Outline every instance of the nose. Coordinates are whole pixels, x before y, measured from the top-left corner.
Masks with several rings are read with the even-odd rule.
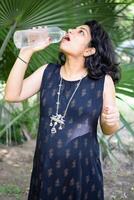
[[[68,33],[72,33],[74,30],[75,29],[68,29]]]

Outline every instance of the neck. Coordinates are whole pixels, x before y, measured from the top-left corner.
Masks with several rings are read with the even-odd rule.
[[[71,57],[66,57],[66,61],[64,65],[63,67],[62,65],[62,70],[64,71],[62,71],[64,75],[70,78],[76,77],[86,74],[88,72],[84,65],[84,59],[80,58],[73,58],[75,57],[71,58],[73,57],[69,58]]]

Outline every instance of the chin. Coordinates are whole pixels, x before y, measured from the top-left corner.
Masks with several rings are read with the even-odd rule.
[[[78,46],[74,45],[70,45],[69,43],[69,45],[63,42],[61,42],[59,48],[60,52],[64,53],[64,54],[69,56],[70,55],[71,56],[78,57],[82,55],[83,53],[81,48],[77,45]]]
[[[66,56],[70,56],[68,55],[72,56],[76,56],[77,55],[73,53],[76,52],[72,50],[74,49],[71,49],[68,47],[64,45],[60,45],[59,49],[60,51],[61,52],[65,54]]]

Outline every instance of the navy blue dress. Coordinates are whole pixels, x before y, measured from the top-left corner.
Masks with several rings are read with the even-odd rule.
[[[63,129],[58,131],[55,135],[51,135],[50,116],[56,113],[56,105],[58,88],[61,76],[60,71],[61,65],[50,63],[44,71],[41,84],[40,93],[40,117],[35,152],[33,162],[33,167],[31,177],[29,194],[28,195],[28,200],[104,200],[103,183],[103,176],[101,167],[99,146],[97,136],[97,125],[99,116],[101,112],[103,100],[103,88],[105,75],[102,79],[96,80],[88,77],[88,75],[84,77],[69,106],[65,119],[66,123]],[[67,104],[79,80],[73,81],[68,81],[63,78],[61,90],[59,113],[63,114]]]

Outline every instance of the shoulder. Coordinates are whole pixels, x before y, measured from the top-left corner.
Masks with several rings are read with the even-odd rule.
[[[106,74],[105,77],[105,82],[106,86],[108,84],[114,84],[112,77],[110,75]]]
[[[111,90],[115,90],[115,86],[112,78],[110,75],[106,74],[104,78],[104,93],[108,92],[112,91]],[[110,90],[110,91],[109,91],[109,90]]]
[[[44,73],[48,73],[50,71],[51,72],[55,67],[56,69],[56,64],[54,63],[48,63],[42,66],[42,71],[43,69]]]
[[[103,94],[103,98],[106,99],[115,98],[115,87],[112,77],[110,75],[106,74],[104,80],[104,85]]]

